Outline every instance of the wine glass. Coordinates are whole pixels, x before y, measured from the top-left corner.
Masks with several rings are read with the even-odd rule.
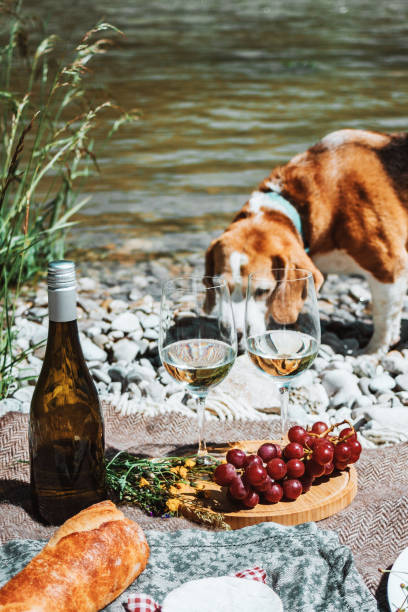
[[[177,381],[183,383],[187,390],[196,398],[199,427],[198,434],[198,457],[207,455],[204,430],[205,424],[205,402],[209,389],[220,383],[228,374],[235,360],[237,352],[237,338],[229,290],[225,280],[211,277],[183,277],[165,282],[162,291],[160,321],[159,350],[162,363],[169,374]]]
[[[315,288],[312,273],[305,270],[284,268],[286,269],[271,269],[271,276],[267,278],[256,274],[250,274],[248,280],[245,309],[245,338],[247,351],[250,359],[261,371],[274,378],[279,386],[281,409],[281,438],[284,443],[287,435],[289,387],[291,381],[307,369],[313,362],[319,349],[320,341],[320,322]]]

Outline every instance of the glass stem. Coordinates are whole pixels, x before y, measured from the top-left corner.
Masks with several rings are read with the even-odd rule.
[[[207,451],[205,437],[205,411],[206,395],[198,396],[196,401],[197,403],[198,429],[198,447],[197,456],[205,456],[208,454]]]
[[[280,397],[281,419],[281,441],[285,443],[288,431],[288,415],[289,393],[289,384],[287,383],[279,387]]]

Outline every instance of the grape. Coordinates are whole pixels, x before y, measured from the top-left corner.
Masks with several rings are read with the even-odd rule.
[[[265,443],[260,446],[257,452],[258,456],[266,463],[277,456],[277,452],[276,445],[271,443]]]
[[[314,480],[314,477],[305,475],[298,479],[301,482],[302,486],[302,494],[303,494],[310,490]]]
[[[304,455],[304,450],[301,444],[295,442],[291,442],[285,447],[284,451],[284,455],[286,459],[301,459]]]
[[[263,499],[268,503],[276,503],[280,501],[282,499],[283,495],[283,490],[281,485],[277,483],[273,483],[267,490],[263,495]]]
[[[259,496],[255,491],[251,491],[245,498],[241,500],[242,503],[245,507],[250,508],[254,508],[259,502]]]
[[[324,475],[326,476],[331,474],[334,470],[334,465],[332,461],[327,463],[324,466]]]
[[[359,458],[361,453],[362,448],[360,442],[356,439],[348,439],[347,442],[349,445],[351,449],[351,454],[350,461],[351,463],[355,463]]]
[[[276,451],[276,456],[277,458],[281,458],[282,456],[282,449],[280,445],[276,444],[275,443]]]
[[[287,477],[290,478],[298,478],[304,475],[305,469],[304,463],[298,459],[291,459],[287,462],[286,466],[287,470]]]
[[[252,464],[254,463],[262,467],[263,465],[263,463],[262,458],[257,455],[252,455],[254,454],[246,456],[246,457],[244,461],[244,467],[248,467]]]
[[[276,480],[283,479],[286,474],[287,470],[285,462],[280,458],[274,458],[268,462],[267,467],[267,471],[270,477]]]
[[[320,434],[324,433],[328,428],[328,426],[323,422],[319,421],[314,423],[311,430],[313,433]]]
[[[271,476],[267,476],[265,480],[261,483],[256,485],[253,485],[255,489],[259,494],[259,492],[263,493],[266,492],[269,487],[274,483],[274,480],[269,477]]]
[[[335,461],[334,466],[336,470],[342,471],[346,469],[348,465],[347,463],[343,463]]]
[[[311,436],[306,432],[305,437],[304,435],[303,446],[305,447],[312,448],[314,440],[318,439]]]
[[[339,463],[346,463],[350,460],[351,456],[351,447],[348,442],[343,442],[338,444],[335,448],[334,455],[335,460]]]
[[[319,444],[314,448],[313,453],[313,460],[320,465],[324,465],[333,460],[334,453],[332,448],[328,445],[324,444]]]
[[[307,435],[306,431],[303,427],[299,426],[294,426],[289,429],[288,436],[290,442],[295,442],[304,445],[304,440],[306,435]]]
[[[268,475],[266,470],[263,465],[259,465],[252,463],[247,467],[245,471],[245,475],[249,483],[254,486],[262,484],[266,480]]]
[[[237,473],[235,468],[231,463],[222,464],[217,466],[216,470],[214,472],[214,479],[217,484],[221,486],[225,486],[231,484],[233,480],[237,477]]]
[[[348,428],[344,428],[340,433],[339,437],[342,438],[349,434],[353,433],[353,429],[350,427],[346,427]],[[354,433],[353,435],[348,438],[347,437],[347,442],[349,442],[352,440],[357,440],[357,435]]]
[[[311,477],[313,477],[317,478],[323,475],[324,473],[324,466],[321,465],[317,463],[312,459],[307,462],[305,466],[305,474]]]
[[[284,481],[283,482],[283,489],[284,495],[287,499],[294,500],[300,496],[302,492],[302,484],[299,480],[295,479],[289,479]]]
[[[237,477],[229,486],[229,492],[232,497],[237,500],[241,500],[247,497],[250,492],[250,488],[244,484],[241,478]]]
[[[230,463],[237,468],[241,468],[244,466],[244,462],[246,458],[246,453],[242,450],[238,448],[234,448],[234,449],[229,450],[226,456],[226,459],[228,463]]]

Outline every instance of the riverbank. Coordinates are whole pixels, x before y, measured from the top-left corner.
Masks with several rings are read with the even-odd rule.
[[[101,262],[78,266],[78,320],[84,354],[102,399],[111,403],[122,416],[137,413],[153,416],[175,411],[195,418],[195,404],[167,374],[161,364],[158,352],[159,317],[161,284],[170,277],[203,272],[203,254],[195,254],[188,257],[166,257],[155,261],[134,263]],[[371,335],[369,291],[362,278],[330,275],[321,290],[319,304],[322,327],[322,345],[313,366],[291,385],[290,418],[304,426],[319,419],[334,422],[347,418],[361,423],[360,438],[364,448],[390,444],[408,440],[408,350],[403,343],[385,355],[378,357],[356,354]],[[47,334],[47,291],[45,281],[40,281],[37,286],[29,289],[16,301],[15,346],[17,352],[44,342],[13,370],[16,380],[10,396],[0,402],[0,416],[10,411],[28,412],[36,378],[41,368]],[[210,393],[207,405],[207,418],[223,421],[264,419],[266,432],[270,422],[279,418],[279,398],[274,384],[266,377],[256,371],[242,353],[225,381]],[[408,319],[408,297],[403,311]]]

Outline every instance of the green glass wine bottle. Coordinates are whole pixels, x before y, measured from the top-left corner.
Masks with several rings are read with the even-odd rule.
[[[104,456],[104,434],[103,419],[98,394],[84,359],[80,343],[76,317],[76,297],[75,266],[72,261],[63,260],[51,262],[48,268],[49,323],[47,346],[43,365],[36,385],[31,404],[29,430],[30,464],[32,497],[35,509],[45,523],[58,525],[79,511],[106,498]]]

